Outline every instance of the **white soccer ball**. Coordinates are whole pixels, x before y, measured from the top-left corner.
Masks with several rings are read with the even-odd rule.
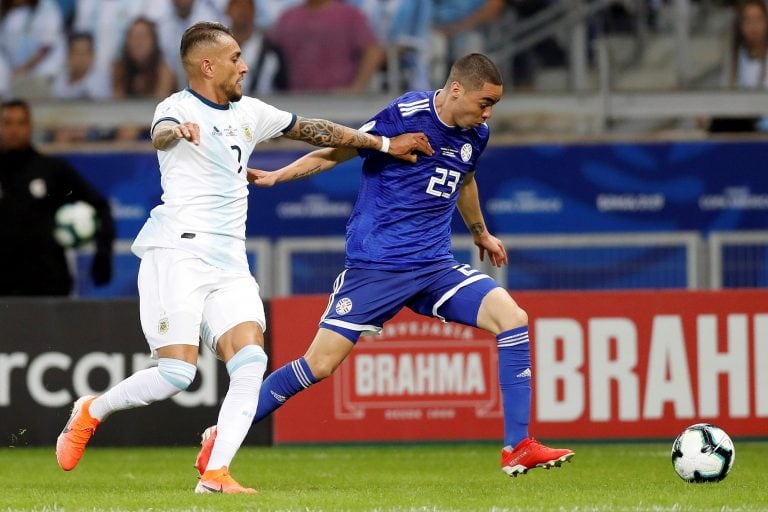
[[[97,230],[98,225],[98,221],[95,209],[89,204],[82,201],[64,204],[57,211],[54,218],[54,237],[60,245],[66,248],[77,248],[93,240]]]
[[[727,476],[733,465],[735,458],[735,448],[731,439],[725,431],[711,424],[699,423],[688,427],[677,437],[673,444],[671,456],[673,466],[678,475],[685,481],[694,483],[719,482]]]

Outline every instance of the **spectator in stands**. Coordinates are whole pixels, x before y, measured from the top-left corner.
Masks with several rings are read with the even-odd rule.
[[[368,87],[372,78],[384,60],[384,53],[364,14],[357,8],[338,0],[305,0],[304,4],[285,10],[270,33],[270,38],[278,47],[286,63],[289,90],[293,92],[364,92]]]
[[[127,32],[121,57],[114,65],[112,74],[113,96],[116,99],[162,98],[170,94],[175,90],[176,82],[173,72],[162,56],[154,23],[146,18],[140,17],[131,24]],[[144,127],[126,126],[119,127],[116,137],[119,140],[134,140],[141,135]]]
[[[477,52],[481,53],[485,51],[485,35],[484,30],[488,24],[499,19],[505,7],[505,0],[433,0],[433,26],[434,30],[433,47],[435,64],[433,68],[433,75],[442,79],[447,73],[448,65],[462,55]]]
[[[182,82],[186,76],[179,55],[179,41],[186,28],[200,21],[222,21],[223,13],[215,8],[208,0],[166,0],[168,4],[163,8],[161,7],[158,11],[163,13],[156,21],[159,45],[165,60],[171,68],[177,82]]]
[[[354,5],[365,13],[387,53],[386,67],[396,62],[401,80],[399,84],[387,84],[389,89],[400,90],[430,89],[428,67],[431,42],[432,12],[432,0],[347,0],[350,4]]]
[[[266,32],[272,28],[284,11],[300,4],[303,0],[253,0],[256,10],[256,20],[259,29]]]
[[[163,98],[175,90],[175,79],[169,65],[165,62],[158,44],[157,33],[154,22],[142,17],[132,22],[127,32],[121,56],[115,63],[113,70],[113,96],[118,99],[127,98]]]
[[[272,93],[277,90],[285,90],[287,85],[287,79],[281,56],[276,48],[266,39],[256,25],[254,0],[229,0],[226,12],[235,41],[239,44],[244,62],[248,65],[249,69],[242,81],[242,88],[245,95],[258,96]]]
[[[732,44],[730,50],[726,55],[721,83],[725,87],[740,89],[768,89],[768,9],[763,0],[744,0],[737,5],[734,21]],[[768,118],[755,116],[746,118],[714,118],[708,129],[713,132],[735,132],[761,130],[768,131]]]
[[[54,0],[3,0],[0,4],[0,52],[5,53],[11,70],[11,89],[17,93],[22,92],[27,96],[46,96],[52,79],[63,67],[65,55],[64,48],[64,31],[60,9]]]
[[[51,96],[56,99],[65,99],[69,100],[82,99],[104,100],[111,97],[111,87],[109,74],[105,70],[94,68],[94,46],[93,37],[88,33],[73,33],[68,40],[68,49],[67,64],[63,72],[59,73],[55,79],[51,91]]]
[[[75,9],[75,17],[72,31],[89,33],[93,35],[95,52],[95,67],[110,73],[114,61],[119,58],[120,50],[123,46],[125,33],[130,24],[137,18],[143,16],[155,20],[157,10],[154,6],[158,0],[76,0]]]
[[[0,296],[17,295],[69,295],[72,290],[72,278],[69,272],[64,249],[53,238],[55,212],[65,203],[81,200],[90,203],[97,211],[100,227],[97,235],[96,250],[91,269],[91,276],[95,285],[105,285],[111,278],[114,229],[109,203],[95,190],[64,160],[40,154],[31,144],[32,126],[29,104],[21,100],[10,100],[0,104],[0,240]]]
[[[64,71],[58,74],[51,88],[51,95],[53,99],[72,100],[105,100],[111,98],[112,92],[110,77],[106,70],[95,68],[94,63],[94,54],[93,39],[91,35],[86,33],[74,33],[69,38],[67,65]],[[71,125],[65,123],[53,130],[53,141],[60,143],[70,143],[101,139],[106,136],[102,131],[82,125]]]

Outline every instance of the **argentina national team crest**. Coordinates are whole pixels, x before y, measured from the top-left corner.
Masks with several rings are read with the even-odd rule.
[[[472,155],[472,148],[471,144],[467,143],[462,146],[460,154],[461,156],[462,161],[467,162],[469,161]]]
[[[242,128],[243,134],[246,140],[246,141],[251,142],[253,137],[250,127],[248,124],[243,124],[241,128]]]
[[[343,315],[349,313],[352,309],[352,303],[351,299],[345,297],[336,302],[335,308],[336,314]]]
[[[164,317],[159,320],[158,325],[158,332],[160,335],[164,335],[168,332],[169,326],[169,319],[166,317]]]

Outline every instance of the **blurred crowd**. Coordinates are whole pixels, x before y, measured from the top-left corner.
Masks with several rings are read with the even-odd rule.
[[[0,15],[0,96],[22,91],[28,96],[44,96],[63,99],[162,98],[185,84],[177,47],[185,28],[201,20],[215,20],[232,27],[250,70],[244,85],[248,93],[265,94],[277,91],[300,92],[361,92],[383,88],[388,50],[395,48],[405,90],[430,87],[429,70],[433,38],[441,36],[442,59],[449,63],[456,54],[470,50],[482,52],[486,25],[499,22],[508,3],[503,0],[1,0]]]
[[[322,93],[341,94],[439,88],[450,62],[469,51],[483,52],[503,38],[512,23],[563,0],[0,0],[0,98],[52,99],[161,99],[186,85],[177,50],[181,36],[186,27],[201,20],[217,20],[231,27],[250,69],[243,83],[245,94],[260,96],[275,93]],[[763,0],[750,0],[736,4],[732,50],[725,57],[726,87],[768,87],[766,76],[767,25]],[[515,55],[508,69],[513,69],[515,87],[525,86],[527,72],[532,58],[545,63],[564,66],[568,52],[552,37],[522,55]],[[141,128],[125,126],[105,135],[81,128],[56,130],[55,139],[64,142],[101,139],[131,140],[146,137]],[[648,26],[653,28],[658,10],[670,0],[644,0]],[[611,21],[616,25],[635,23],[615,9]]]
[[[189,26],[201,20],[219,21],[231,27],[250,69],[243,84],[245,94],[260,95],[275,93],[360,93],[370,91],[424,89],[442,84],[432,84],[431,74],[442,77],[448,64],[457,55],[472,51],[483,51],[488,25],[502,23],[504,13],[513,2],[502,0],[1,0],[0,5],[0,99],[9,97],[100,100],[162,98],[186,85],[177,50],[182,33]],[[64,130],[56,135],[61,139],[99,138],[100,134]],[[127,127],[114,135],[119,139],[130,139],[142,135]],[[397,74],[387,73],[387,66],[397,66]],[[393,87],[387,81],[392,79],[402,82]]]

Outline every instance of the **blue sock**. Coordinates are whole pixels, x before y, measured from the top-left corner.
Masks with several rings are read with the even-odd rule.
[[[523,326],[500,333],[497,337],[497,342],[499,361],[499,379],[502,397],[504,414],[504,445],[514,447],[521,441],[528,437],[528,427],[530,419],[531,403],[531,364],[528,326]]]
[[[288,399],[317,382],[304,358],[302,357],[283,366],[270,374],[264,381],[261,387],[258,406],[252,423],[256,423],[283,405]]]

